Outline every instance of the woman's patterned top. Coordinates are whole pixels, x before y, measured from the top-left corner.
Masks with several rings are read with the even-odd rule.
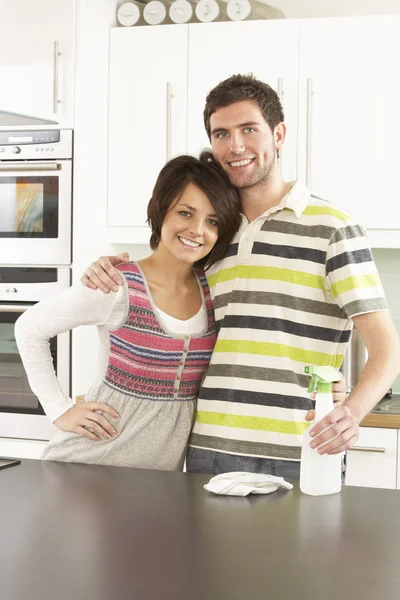
[[[105,383],[115,389],[138,398],[154,400],[186,400],[195,399],[205,371],[208,366],[217,336],[214,318],[214,313],[207,282],[203,271],[196,269],[195,273],[200,285],[203,303],[207,312],[207,329],[198,336],[170,334],[162,327],[157,319],[146,282],[137,264],[121,264],[118,268],[126,279],[129,292],[129,311],[127,319],[123,326],[110,333],[110,345],[109,364],[105,378]]]

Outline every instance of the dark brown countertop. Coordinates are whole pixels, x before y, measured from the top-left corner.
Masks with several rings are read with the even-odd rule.
[[[315,498],[302,495],[298,490],[244,498],[212,496],[201,487],[210,476],[24,460],[21,465],[0,471],[0,568],[1,598],[5,600],[374,600],[398,600],[400,596],[400,491],[344,487],[341,494]]]

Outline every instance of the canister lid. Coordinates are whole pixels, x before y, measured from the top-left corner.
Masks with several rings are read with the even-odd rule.
[[[200,22],[211,22],[218,18],[220,14],[220,6],[216,0],[200,0],[197,4],[195,10],[196,15]]]
[[[191,4],[188,0],[175,0],[171,5],[169,11],[169,15],[172,21],[177,24],[181,24],[190,21],[193,15],[193,8]]]
[[[249,0],[229,0],[227,8],[227,12],[228,16],[231,20],[238,21],[243,20],[249,17],[252,11],[251,4]]]
[[[124,26],[132,26],[137,23],[140,18],[140,9],[135,3],[131,2],[126,2],[119,7],[117,14],[117,19],[120,24]]]
[[[147,3],[145,7],[143,12],[143,16],[145,20],[148,24],[154,25],[161,24],[165,20],[167,12],[164,4],[159,0],[152,0]]]

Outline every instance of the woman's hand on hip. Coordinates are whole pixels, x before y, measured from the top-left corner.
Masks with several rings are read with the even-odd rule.
[[[110,440],[117,434],[116,428],[100,413],[105,413],[114,418],[119,418],[119,414],[107,404],[102,402],[80,402],[69,409],[53,422],[62,431],[77,433],[93,441],[98,441],[102,438]]]

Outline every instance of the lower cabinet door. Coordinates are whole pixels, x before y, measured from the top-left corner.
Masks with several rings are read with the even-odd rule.
[[[346,464],[346,475],[345,484],[351,486],[372,487],[379,488],[396,489],[397,465],[397,430],[384,428],[374,428],[362,427],[360,430],[360,436],[353,448],[347,451]]]

